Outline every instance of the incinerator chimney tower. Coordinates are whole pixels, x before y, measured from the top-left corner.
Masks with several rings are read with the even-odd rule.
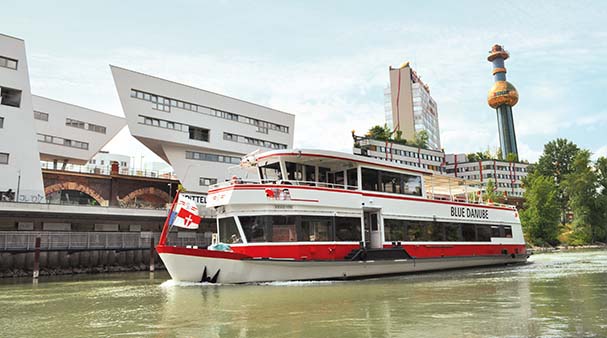
[[[492,108],[496,109],[497,115],[500,143],[502,153],[505,159],[511,153],[515,155],[518,161],[518,152],[516,138],[513,121],[512,108],[518,101],[518,93],[515,87],[510,83],[506,81],[506,69],[503,62],[509,57],[509,53],[504,50],[502,46],[496,44],[492,48],[487,60],[493,63],[494,84],[488,94],[488,103]]]

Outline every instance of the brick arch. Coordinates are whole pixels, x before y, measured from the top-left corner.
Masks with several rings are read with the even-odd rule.
[[[119,199],[120,202],[128,205],[132,203],[139,197],[146,195],[152,195],[158,197],[163,200],[167,203],[171,202],[171,198],[169,194],[164,191],[154,187],[148,187],[144,188],[141,188],[133,191],[125,196],[121,199]]]
[[[45,196],[49,196],[51,194],[55,192],[66,190],[73,190],[82,192],[88,195],[96,201],[99,205],[103,206],[107,206],[108,202],[95,190],[85,185],[79,183],[73,182],[64,182],[60,183],[45,187]]]

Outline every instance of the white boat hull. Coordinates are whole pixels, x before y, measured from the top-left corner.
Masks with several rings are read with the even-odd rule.
[[[509,255],[496,256],[459,257],[414,259],[351,261],[301,261],[262,259],[250,259],[240,260],[198,256],[170,253],[160,253],[161,258],[173,280],[195,282],[208,281],[215,277],[217,283],[239,283],[300,280],[342,279],[395,274],[494,265],[526,262],[528,255],[519,255],[513,257]]]

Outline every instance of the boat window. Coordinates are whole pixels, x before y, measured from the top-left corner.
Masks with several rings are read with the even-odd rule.
[[[376,170],[371,169],[367,168],[362,168],[362,188],[363,190],[372,191],[379,191],[379,185],[378,187],[379,177],[379,172]]]
[[[355,168],[347,170],[347,188],[353,190],[357,190],[358,188],[358,172],[357,168]]]
[[[431,241],[444,241],[443,223],[432,222],[427,225],[428,231],[428,237],[429,235]]]
[[[500,227],[496,225],[492,225],[494,226],[491,226],[491,237],[501,237],[500,231]]]
[[[285,163],[286,166],[287,174],[287,180],[292,181],[302,181],[303,179],[303,165],[298,163],[288,162]]]
[[[335,235],[337,241],[361,241],[361,219],[353,217],[335,217]]]
[[[279,162],[276,162],[271,164],[265,165],[260,167],[260,173],[262,181],[274,181],[279,180],[281,179],[280,166]]]
[[[404,193],[410,195],[421,196],[422,192],[421,185],[421,176],[409,175],[404,174],[403,177]]]
[[[302,219],[301,228],[302,238],[299,239],[302,241],[330,241],[332,236],[330,231],[331,229],[331,218],[327,217],[306,217]]]
[[[475,227],[474,224],[462,224],[462,232],[463,240],[466,241],[476,241]]]
[[[267,242],[266,235],[266,221],[263,219],[268,217],[264,216],[240,216],[239,219],[245,236],[248,242]]]
[[[445,223],[444,225],[445,229],[446,241],[461,241],[460,229],[460,225],[459,224],[451,223]]]
[[[239,233],[234,217],[223,218],[219,219],[219,230],[220,242],[230,244],[239,243],[243,243]]]
[[[409,221],[407,227],[407,236],[406,240],[411,241],[428,241],[430,238],[429,233],[427,229],[427,223],[423,222],[415,221]]]
[[[504,236],[502,237],[511,238],[512,238],[512,227],[510,226],[505,226],[503,227],[504,231]]]
[[[339,172],[335,172],[335,179],[334,183],[336,184],[338,188],[343,188],[345,184],[345,180],[344,171],[337,171]]]
[[[387,172],[381,171],[380,173],[381,191],[391,193],[395,193],[400,194],[402,193],[400,180],[402,175],[397,173]]]
[[[271,218],[272,222],[271,227],[272,231],[271,242],[292,242],[297,240],[296,223],[294,216],[272,216]]]
[[[384,219],[384,223],[385,241],[405,241],[406,225],[407,221],[403,220],[389,219]]]
[[[477,235],[477,241],[491,241],[491,227],[487,225],[476,225]]]
[[[330,169],[328,168],[323,167],[319,167],[319,176],[318,181],[321,182],[327,183],[328,181],[328,174],[330,171]]]
[[[310,182],[316,182],[316,173],[315,175],[316,167],[314,166],[306,165],[304,166],[305,172],[305,181]]]

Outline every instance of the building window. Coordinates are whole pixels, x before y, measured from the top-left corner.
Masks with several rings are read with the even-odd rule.
[[[218,162],[226,163],[231,164],[240,164],[240,157],[228,156],[213,154],[196,152],[190,151],[186,151],[186,159],[205,161]]]
[[[285,133],[289,133],[289,127],[252,118],[241,115],[215,109],[192,103],[168,98],[158,95],[143,92],[135,89],[131,89],[130,97],[142,100],[152,102],[152,108],[161,111],[170,112],[170,106],[174,107],[213,116],[234,121],[253,125],[258,127],[257,131],[263,133],[268,133],[269,128],[270,129]]]
[[[4,117],[0,117],[0,129],[3,128],[4,124]]]
[[[1,99],[0,104],[19,108],[20,107],[21,99],[21,95],[22,91],[20,90],[10,88],[6,87],[0,87],[0,91]]]
[[[7,153],[0,153],[0,164],[8,164],[9,162],[9,154]]]
[[[42,112],[38,111],[34,111],[34,118],[38,120],[44,121],[48,121],[49,117],[49,114],[47,113]]]
[[[208,142],[209,140],[209,130],[207,129],[199,128],[191,126],[189,126],[189,138],[195,140],[203,141]]]
[[[17,70],[18,62],[18,61],[13,59],[2,56],[0,56],[0,67],[3,67],[15,70]]]
[[[224,140],[260,146],[272,149],[286,149],[288,145],[273,142],[254,138],[244,136],[235,134],[229,133],[224,132],[224,137],[223,135]]]
[[[88,142],[83,142],[74,140],[66,139],[59,137],[48,135],[42,134],[38,134],[38,141],[41,142],[55,144],[79,149],[88,150],[89,146]]]
[[[202,186],[208,186],[212,185],[217,184],[217,180],[216,178],[212,178],[200,177],[199,181],[199,185]]]
[[[87,129],[91,131],[100,133],[105,134],[106,134],[106,127],[94,124],[90,124],[89,122]]]
[[[85,129],[85,122],[80,121],[67,118],[66,121],[66,126],[74,127],[76,128]]]

